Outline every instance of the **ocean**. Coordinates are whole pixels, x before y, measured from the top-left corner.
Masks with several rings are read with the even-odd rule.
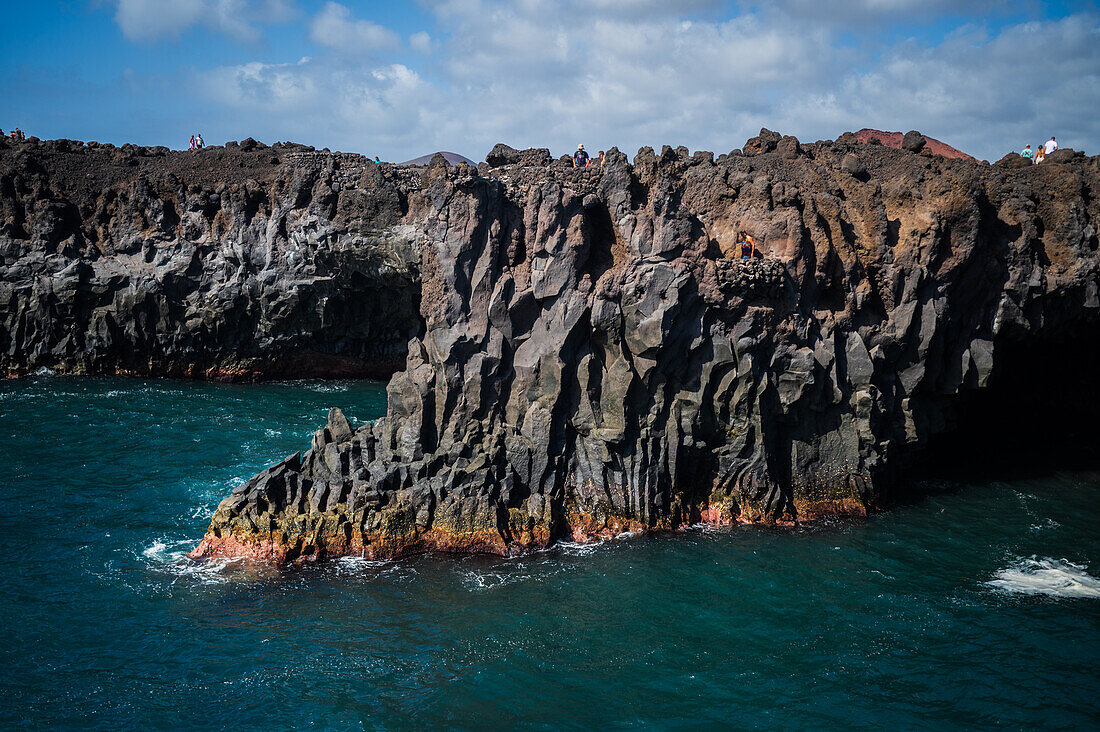
[[[0,383],[0,434],[9,471],[0,535],[4,607],[0,723],[4,729],[590,729],[594,728],[875,729],[1096,729],[1100,724],[1100,473],[1079,470],[927,482],[925,497],[864,520],[793,529],[700,529],[586,545],[567,544],[521,558],[423,556],[394,562],[343,559],[316,566],[277,569],[230,562],[200,564],[188,560],[219,500],[261,468],[305,447],[332,405],[341,407],[355,425],[385,413],[385,387],[379,382],[293,382],[247,386],[43,375]]]

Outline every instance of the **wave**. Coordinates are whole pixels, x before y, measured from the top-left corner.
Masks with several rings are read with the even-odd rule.
[[[560,541],[550,547],[551,550],[557,549],[567,554],[574,555],[583,556],[591,554],[600,549],[600,547],[609,541],[608,539],[599,539],[585,542]]]
[[[516,580],[516,577],[494,572],[483,572],[474,570],[470,570],[463,573],[462,583],[469,589],[475,591],[494,589]]]
[[[351,574],[376,573],[380,570],[391,567],[394,563],[391,559],[370,559],[363,557],[352,555],[348,555],[337,558],[331,563],[333,568],[340,574]]]
[[[1085,598],[1100,599],[1100,580],[1086,572],[1087,566],[1073,563],[1065,559],[1039,558],[1033,556],[1029,558],[1022,558],[1012,565],[995,573],[993,579],[986,582],[987,585],[1003,591],[1025,594],[1039,594],[1062,598]]]
[[[164,574],[205,584],[222,584],[238,579],[258,579],[270,572],[269,567],[255,566],[243,559],[230,558],[198,561],[190,559],[187,554],[198,543],[193,539],[185,539],[171,540],[160,537],[140,553],[153,570]]]

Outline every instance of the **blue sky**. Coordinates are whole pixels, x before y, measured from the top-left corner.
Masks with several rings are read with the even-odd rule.
[[[718,0],[424,0],[404,3],[313,0],[64,0],[56,2],[3,2],[0,127],[40,136],[183,147],[192,132],[201,131],[209,144],[252,136],[267,142],[286,139],[400,160],[443,148],[480,160],[495,142],[550,147],[555,156],[571,151],[579,141],[594,150],[616,145],[632,155],[640,145],[672,144],[724,153],[765,126],[810,141],[865,127],[903,131],[914,128],[989,160],[1056,134],[1061,144],[1100,154],[1100,13],[1095,2],[884,0],[733,2]]]

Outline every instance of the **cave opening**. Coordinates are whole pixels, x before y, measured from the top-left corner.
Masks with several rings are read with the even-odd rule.
[[[952,409],[953,427],[932,437],[914,461],[909,486],[929,481],[999,480],[1037,476],[1059,471],[1100,471],[1100,420],[1096,411],[1100,408],[1100,322],[1091,322],[1087,327],[1021,340],[996,342],[993,368],[987,388],[962,391]]]

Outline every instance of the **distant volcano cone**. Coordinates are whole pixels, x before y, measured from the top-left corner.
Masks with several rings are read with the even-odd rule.
[[[877,138],[884,146],[901,150],[904,133],[898,132],[888,132],[865,128],[854,133],[859,142],[868,143],[871,139]],[[931,137],[924,135],[928,152],[948,158],[973,158],[970,155]]]
[[[431,153],[400,163],[400,165],[417,166],[424,166],[429,164],[434,155],[439,154],[443,156],[449,164],[454,165],[463,162],[476,167],[477,164],[468,158],[456,153],[444,151],[439,151]]]

